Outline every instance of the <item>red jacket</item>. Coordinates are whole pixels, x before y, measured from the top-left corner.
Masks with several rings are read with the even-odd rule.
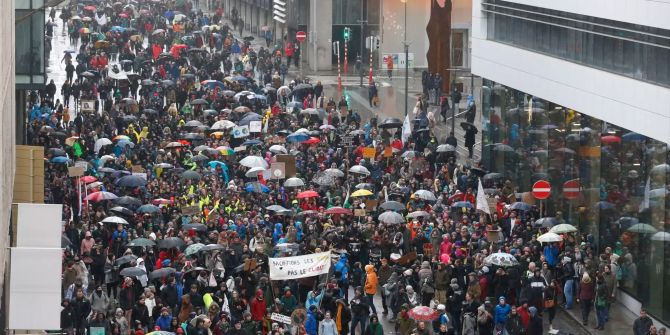
[[[294,48],[292,44],[293,43],[287,43],[285,49],[285,53],[286,57],[292,57],[294,53]]]
[[[265,315],[266,311],[266,303],[263,299],[263,290],[258,290],[255,297],[251,301],[250,311],[252,316],[252,320],[257,321],[262,321]]]

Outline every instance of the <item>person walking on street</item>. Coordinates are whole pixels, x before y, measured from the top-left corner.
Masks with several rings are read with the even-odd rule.
[[[604,327],[607,320],[607,312],[609,303],[609,299],[608,288],[604,278],[602,275],[598,275],[596,281],[595,303],[596,315],[596,319],[597,323],[594,328],[597,330],[604,330]]]
[[[595,285],[587,271],[582,276],[579,287],[578,293],[578,297],[577,301],[581,306],[582,321],[583,325],[587,325],[589,316],[595,295]]]
[[[378,96],[378,92],[375,81],[372,81],[369,86],[368,91],[369,105],[372,109],[374,103],[374,107],[378,106],[377,105],[376,99]]]
[[[634,321],[633,325],[633,329],[634,335],[647,335],[650,329],[653,325],[653,321],[651,319],[647,314],[647,310],[643,307],[640,311],[640,316]]]
[[[390,56],[388,56],[386,60],[387,70],[388,78],[391,79],[392,79],[392,74],[394,65],[393,62],[393,58]]]
[[[459,92],[457,86],[456,88],[455,83],[452,83],[452,91],[450,95],[451,100],[452,102],[453,114],[455,115],[458,110],[458,104],[459,104],[462,97],[461,93]]]

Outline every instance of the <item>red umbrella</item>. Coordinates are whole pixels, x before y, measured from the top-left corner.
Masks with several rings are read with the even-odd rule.
[[[320,141],[320,139],[315,137],[311,137],[311,138],[303,142],[300,143],[303,144],[309,144],[307,145],[318,144]]]
[[[429,322],[435,320],[439,316],[438,312],[429,307],[425,306],[417,306],[412,309],[408,313],[410,317],[416,321],[420,321]]]
[[[609,136],[603,136],[601,137],[601,141],[604,145],[605,144],[621,143],[621,138],[617,136],[611,135],[607,135]]]
[[[161,198],[157,198],[157,199],[152,200],[152,204],[155,205],[167,204],[169,205],[173,204],[173,201],[168,199]]]
[[[319,196],[317,192],[315,191],[309,190],[311,191],[304,191],[300,193],[298,193],[297,198],[300,199],[310,198]]]
[[[347,209],[340,207],[332,207],[328,209],[323,213],[327,214],[336,215],[334,214],[349,215],[353,212],[349,209]]]
[[[99,191],[98,192],[94,192],[86,196],[85,200],[96,202],[106,200],[113,200],[119,198],[114,194],[109,192]]]
[[[85,176],[81,178],[81,181],[87,184],[97,181],[97,178],[93,176]]]

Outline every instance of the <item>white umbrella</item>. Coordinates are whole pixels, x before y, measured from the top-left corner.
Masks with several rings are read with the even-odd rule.
[[[107,161],[111,160],[115,160],[115,157],[110,155],[103,155],[99,160],[99,167],[105,166],[103,165],[106,164]]]
[[[436,197],[435,196],[432,192],[425,190],[418,190],[412,195],[415,197],[423,200],[430,201],[436,201]]]
[[[269,149],[269,151],[275,154],[287,154],[287,151],[285,147],[281,145],[272,145]]]
[[[111,216],[106,218],[101,221],[102,223],[115,224],[121,224],[128,225],[128,222],[124,219],[120,217],[116,216]]]
[[[94,145],[94,150],[97,154],[103,146],[110,145],[112,144],[112,141],[110,139],[106,138],[101,138],[97,140],[96,141]]]
[[[499,253],[494,253],[488,256],[484,259],[484,263],[490,265],[494,265],[504,267],[514,266],[519,264],[518,260],[511,254],[507,253],[497,252]]]
[[[289,178],[284,182],[283,186],[286,187],[300,187],[305,185],[304,181],[302,179],[293,177],[294,178]]]
[[[363,175],[368,176],[370,175],[370,171],[365,167],[361,165],[353,165],[349,170],[349,172]]]
[[[653,241],[670,242],[670,233],[666,232],[656,232],[651,238],[652,242]]]
[[[335,127],[329,124],[324,124],[326,125],[322,125],[318,128],[322,130],[329,129],[333,130],[336,129]]]
[[[325,170],[325,173],[335,177],[344,177],[345,173],[340,170],[336,168],[330,168]]]
[[[387,211],[379,215],[378,220],[381,222],[389,224],[401,224],[406,222],[406,221],[402,214],[392,211]]]
[[[293,133],[295,134],[300,133],[309,133],[309,130],[305,128],[301,128],[297,130]]]
[[[103,185],[103,183],[98,181],[91,183],[87,185],[86,184],[86,188],[90,190],[90,189],[94,189],[99,187]]]
[[[562,240],[562,237],[556,233],[548,232],[538,237],[537,240],[538,241],[542,243],[559,242]]]
[[[240,165],[251,168],[257,167],[261,167],[265,169],[267,169],[269,166],[265,159],[259,156],[247,156],[240,161]]]
[[[577,228],[569,224],[559,224],[557,225],[552,227],[549,231],[550,232],[558,234],[569,233],[576,232]]]
[[[456,151],[456,148],[449,144],[442,144],[444,145],[439,145],[436,150],[436,152],[452,152]]]
[[[253,178],[257,177],[259,173],[263,173],[263,178],[267,178],[266,179],[270,178],[270,171],[262,167],[253,167],[246,172],[245,176],[251,178]]]
[[[235,125],[232,121],[228,120],[219,120],[212,125],[210,129],[214,130],[229,129],[233,128],[236,126]]]

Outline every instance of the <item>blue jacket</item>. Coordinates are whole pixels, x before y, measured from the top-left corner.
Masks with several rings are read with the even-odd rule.
[[[544,250],[544,254],[546,261],[550,267],[554,267],[557,264],[559,251],[557,246],[553,244],[551,245],[545,246]]]
[[[171,319],[172,321],[172,316],[168,315],[167,316],[163,316],[161,315],[156,321],[156,326],[160,327],[160,330],[167,331],[170,329]]]
[[[307,314],[307,318],[305,324],[305,329],[308,335],[317,335],[318,323],[315,313],[313,313],[310,309]]]
[[[495,310],[494,321],[496,325],[503,324],[505,324],[507,317],[509,314],[511,310],[511,308],[509,304],[504,304],[506,305],[502,306],[500,304],[496,305]]]

